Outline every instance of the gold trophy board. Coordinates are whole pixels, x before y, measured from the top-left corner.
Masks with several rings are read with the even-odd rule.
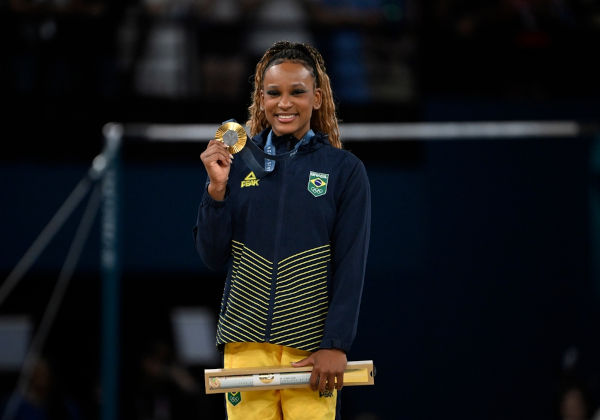
[[[271,389],[300,388],[308,387],[312,366],[300,367],[278,367],[241,368],[229,369],[205,369],[205,390],[207,394],[243,391],[250,391]],[[347,367],[344,373],[344,386],[374,385],[375,370],[372,361],[352,361],[347,363]]]

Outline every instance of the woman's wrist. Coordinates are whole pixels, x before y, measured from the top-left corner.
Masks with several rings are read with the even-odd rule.
[[[227,183],[216,183],[210,182],[207,188],[207,190],[210,196],[215,200],[219,201],[223,201],[225,197],[227,188]]]

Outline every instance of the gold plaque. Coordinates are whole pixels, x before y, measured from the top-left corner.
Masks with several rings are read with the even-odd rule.
[[[227,122],[219,127],[216,132],[215,136],[216,140],[223,142],[227,146],[230,153],[235,154],[241,151],[244,147],[246,143],[247,139],[247,135],[245,130],[239,123],[233,122]]]

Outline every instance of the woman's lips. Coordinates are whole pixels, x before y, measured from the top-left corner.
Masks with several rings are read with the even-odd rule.
[[[285,123],[293,121],[296,117],[296,114],[276,114],[277,120],[280,122]]]

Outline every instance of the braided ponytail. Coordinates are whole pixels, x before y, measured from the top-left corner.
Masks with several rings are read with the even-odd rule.
[[[310,70],[315,78],[315,87],[321,89],[322,95],[322,103],[320,108],[313,111],[311,119],[311,127],[314,131],[321,132],[327,135],[330,142],[335,148],[342,148],[334,100],[329,77],[326,72],[324,61],[320,53],[313,47],[306,43],[296,43],[285,41],[279,41],[272,45],[264,54],[256,66],[254,77],[254,90],[252,94],[252,104],[248,107],[249,117],[247,124],[250,129],[250,134],[254,136],[267,127],[268,123],[264,111],[260,110],[261,94],[265,72],[270,66],[286,61],[300,62]]]

